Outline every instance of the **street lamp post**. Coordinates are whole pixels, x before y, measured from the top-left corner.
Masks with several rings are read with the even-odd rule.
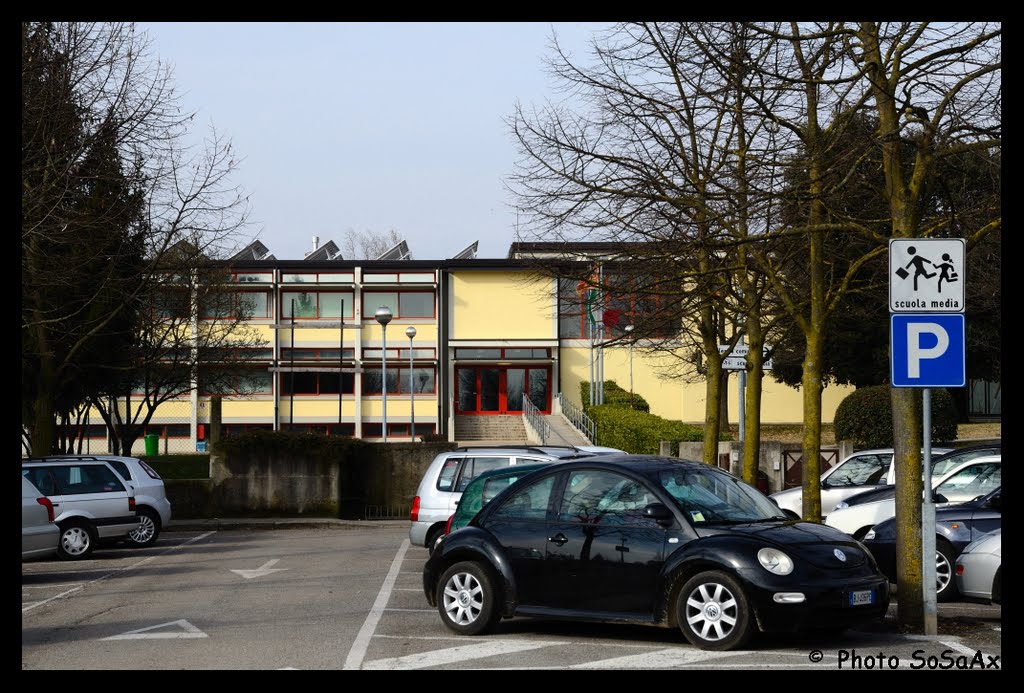
[[[386,306],[380,306],[376,311],[374,316],[382,328],[382,426],[383,442],[387,443],[387,403],[386,348],[386,329],[387,325],[392,319],[393,315],[391,309]]]
[[[633,336],[634,325],[629,323],[624,329],[630,339],[629,352],[629,367],[630,389],[630,408],[634,409],[634,397],[633,374],[633,347],[634,343]]]
[[[415,443],[415,437],[414,392],[415,388],[414,383],[413,358],[413,339],[416,335],[417,331],[414,326],[408,326],[405,333],[409,339],[410,348],[409,353],[409,373],[410,395],[410,425],[411,441]]]

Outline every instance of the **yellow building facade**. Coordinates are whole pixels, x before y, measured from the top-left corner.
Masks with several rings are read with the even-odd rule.
[[[402,441],[429,434],[456,441],[455,419],[461,416],[520,415],[527,399],[542,415],[559,411],[558,398],[581,405],[581,382],[610,379],[642,396],[657,416],[699,424],[704,420],[704,383],[677,376],[680,353],[654,352],[655,338],[620,339],[628,314],[604,338],[617,343],[600,349],[589,333],[588,318],[571,300],[572,287],[518,259],[485,260],[469,257],[441,260],[250,259],[241,255],[226,263],[231,275],[222,290],[236,293],[251,312],[246,321],[264,340],[263,348],[253,349],[238,374],[239,388],[212,393],[203,383],[203,368],[218,368],[216,363],[203,364],[191,395],[160,404],[146,432],[160,436],[160,452],[204,450],[210,418],[210,397],[221,395],[223,433],[229,436],[253,428],[302,431],[358,437],[381,442]],[[764,423],[794,423],[803,420],[801,393],[766,377],[761,418]],[[823,421],[830,422],[839,403],[851,388],[826,387],[822,402]],[[93,425],[86,446],[96,453],[105,447],[103,427]],[[738,420],[737,376],[729,380],[729,420]],[[140,439],[136,455],[144,450]]]

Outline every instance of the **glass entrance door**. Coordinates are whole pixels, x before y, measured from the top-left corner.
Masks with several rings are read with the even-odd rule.
[[[541,411],[547,414],[550,410],[549,367],[527,367],[517,368],[490,366],[458,366],[456,370],[456,414],[501,414],[521,412],[523,395],[528,394],[532,403]]]

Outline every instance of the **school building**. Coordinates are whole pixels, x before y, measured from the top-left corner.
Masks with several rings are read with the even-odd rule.
[[[530,259],[542,244],[513,244],[506,259],[476,258],[476,243],[445,260],[414,260],[404,241],[374,260],[344,260],[333,242],[320,245],[317,238],[304,259],[277,259],[258,240],[224,263],[231,271],[224,288],[253,311],[247,322],[265,338],[266,346],[248,355],[239,378],[245,380],[244,395],[209,392],[201,373],[192,393],[160,405],[146,432],[160,436],[160,453],[204,450],[212,395],[222,395],[222,432],[228,436],[253,428],[308,431],[387,442],[436,433],[451,441],[526,442],[524,407],[562,432],[567,418],[577,422],[568,429],[578,443],[588,442],[579,432],[580,382],[590,382],[595,362],[588,316],[580,305],[577,280],[538,275]],[[657,416],[688,422],[703,423],[705,384],[666,378],[670,357],[645,352],[647,340],[670,340],[665,336],[639,336],[631,349],[627,340],[603,349],[599,373],[642,396]],[[764,423],[792,423],[802,421],[802,393],[766,377],[761,418]],[[633,320],[635,311],[657,309],[649,302],[619,297],[617,321],[604,338],[617,338]],[[829,422],[850,388],[830,386],[823,391],[823,421]],[[88,449],[106,452],[105,428],[89,425]],[[729,421],[738,421],[737,376],[729,377]],[[598,244],[580,244],[580,258],[600,258]],[[141,437],[132,453],[145,451]]]

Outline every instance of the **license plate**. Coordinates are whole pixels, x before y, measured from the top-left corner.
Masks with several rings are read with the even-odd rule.
[[[874,594],[873,590],[851,591],[848,596],[848,606],[870,605],[874,603]]]

